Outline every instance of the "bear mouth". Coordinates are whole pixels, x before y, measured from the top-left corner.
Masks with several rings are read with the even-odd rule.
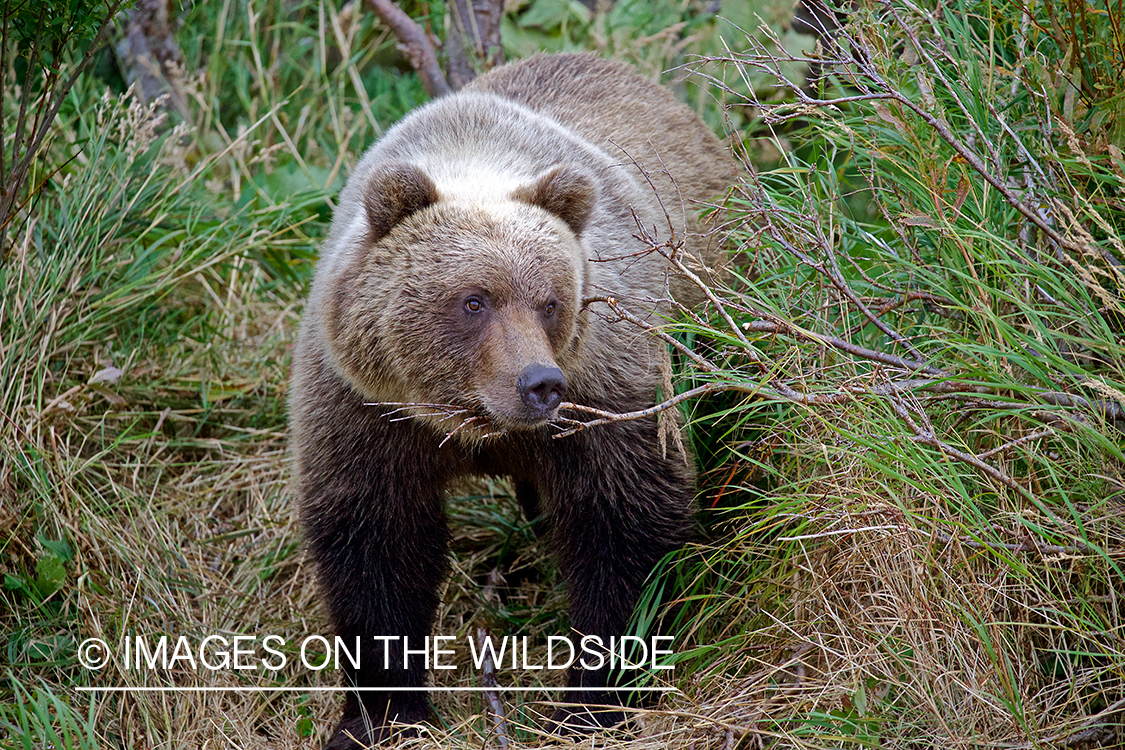
[[[443,436],[439,447],[455,439],[472,443],[479,443],[519,432],[530,432],[545,428],[558,422],[558,410],[543,416],[498,414],[481,405],[414,402],[379,402],[365,402],[365,405],[385,409],[384,417],[393,422],[408,420],[423,422]]]
[[[513,433],[535,431],[547,427],[557,420],[557,409],[555,414],[541,416],[515,415],[500,415],[489,413],[477,412],[472,418],[472,429],[488,431],[490,437]]]
[[[441,443],[443,445],[454,439],[476,444],[509,436],[542,432],[554,427],[559,427],[559,418],[556,411],[550,415],[538,417],[521,415],[501,415],[477,409],[465,414],[460,420],[450,419],[430,420],[431,425],[444,433]]]

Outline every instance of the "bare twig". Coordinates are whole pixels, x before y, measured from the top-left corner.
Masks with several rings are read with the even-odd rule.
[[[708,58],[708,62],[724,62],[745,65],[765,71],[776,77],[781,84],[792,91],[797,99],[797,103],[766,106],[756,102],[762,109],[764,121],[771,123],[808,115],[816,110],[850,102],[878,100],[893,100],[908,109],[925,122],[967,163],[1004,197],[1008,203],[1058,245],[1076,251],[1082,251],[1082,245],[1062,235],[1038,212],[1023,202],[1010,186],[994,175],[985,162],[951,130],[947,123],[890,85],[873,66],[870,47],[861,39],[849,35],[846,40],[861,53],[848,59],[841,58],[815,61],[823,64],[827,62],[841,70],[849,66],[856,66],[864,78],[878,90],[852,96],[829,99],[818,99],[806,93],[799,84],[783,75],[778,63],[809,61],[803,58],[786,54],[778,55],[764,54],[761,58],[750,55]],[[916,34],[895,13],[889,0],[883,0],[883,5],[891,12],[920,54],[928,60],[932,69],[936,64],[926,54]]]
[[[501,750],[507,750],[509,743],[504,706],[498,691],[492,690],[485,690],[484,695],[487,700],[490,712],[492,716],[494,732]],[[481,685],[490,688],[498,688],[499,684],[496,675],[496,669],[489,650],[483,646],[489,637],[488,629],[477,627],[477,641],[478,647],[484,655],[481,674]]]
[[[565,401],[559,406],[560,411],[567,410],[590,414],[598,418],[588,422],[566,421],[572,426],[552,436],[556,439],[566,437],[588,428],[604,424],[641,419],[654,416],[684,401],[710,393],[729,391],[755,393],[761,390],[736,383],[711,383],[691,389],[651,407],[624,413],[615,413]]]
[[[978,456],[959,450],[939,439],[931,429],[919,427],[911,417],[901,398],[893,398],[889,400],[897,415],[906,422],[915,433],[914,441],[937,449],[946,455],[972,466],[1001,484],[1016,492],[1034,505],[1061,528],[1067,527],[1062,519],[1027,489],[1001,470],[981,460]]]
[[[823,243],[823,247],[828,257],[831,270],[823,269],[825,274],[836,288],[849,299],[858,310],[881,331],[904,347],[918,360],[924,359],[923,355],[914,347],[912,343],[884,322],[869,309],[855,293],[845,280],[837,262],[833,244],[830,240]]]
[[[1061,235],[1037,212],[1020,200],[1010,187],[992,173],[980,157],[954,134],[945,121],[931,114],[911,99],[894,89],[869,64],[864,66],[864,73],[890,94],[893,99],[909,109],[924,121],[964,159],[977,172],[1004,197],[1006,201],[1049,237],[1059,245],[1075,251],[1082,251],[1081,245]],[[912,29],[902,21],[888,0],[884,0],[883,4],[895,19],[920,54],[930,60],[932,70],[937,67],[925,52],[921,43]],[[970,116],[969,121],[974,122]]]
[[[730,329],[746,349],[747,356],[752,360],[760,364],[760,358],[756,350],[751,346],[738,325],[734,322],[726,308],[719,300],[713,289],[683,263],[675,247],[664,245],[653,245],[655,249],[675,266],[677,270],[692,281],[704,294],[727,324]]]
[[[584,300],[584,304],[595,302],[604,302],[619,319],[627,321],[659,338],[693,361],[708,372],[717,372],[719,368],[672,336],[631,313],[614,297],[595,297]]]
[[[1041,543],[1035,536],[1029,534],[1022,543],[1013,543],[986,542],[965,538],[961,536],[954,537],[940,531],[924,532],[917,530],[943,543],[950,543],[955,541],[959,544],[975,549],[984,549],[993,551],[1002,550],[1019,553],[1024,552],[1036,552],[1041,555],[1057,555],[1090,554],[1091,548],[1087,545],[1050,545]]]
[[[452,430],[447,433],[440,442],[438,447],[441,448],[459,432],[464,429],[472,426],[474,422],[478,421],[481,418],[477,416],[473,416],[465,419]]]
[[[641,419],[656,415],[687,400],[714,393],[733,392],[804,405],[838,405],[862,397],[892,397],[892,402],[901,394],[918,391],[967,397],[979,402],[979,395],[996,392],[993,387],[951,379],[911,379],[885,383],[880,385],[844,386],[837,389],[816,393],[802,393],[777,380],[770,384],[741,381],[713,382],[691,389],[648,408],[621,413],[616,413],[569,402],[561,403],[560,409],[589,414],[597,418],[587,422],[563,418],[557,419],[555,423],[566,428],[552,437],[562,438],[591,427],[617,422]],[[912,419],[909,423],[916,434],[915,441],[935,447],[950,455],[973,465],[1031,499],[1030,493],[1001,472],[972,455],[964,453],[938,440],[932,430],[921,428]],[[1058,392],[1031,390],[1028,395],[1049,404],[1061,406],[1073,406],[1097,412],[1114,419],[1125,419],[1125,411],[1120,404],[1092,400]],[[1036,407],[1035,403],[995,402],[999,406],[1010,409]],[[864,349],[876,359],[892,356]],[[840,340],[835,340],[851,349],[856,347]],[[770,331],[781,332],[771,326]],[[835,337],[824,337],[827,342]]]
[[[485,694],[493,720],[493,726],[500,750],[507,750],[509,744],[504,705],[497,690],[485,690]],[[481,678],[482,686],[489,688],[499,688],[492,652],[483,646],[490,637],[487,628],[477,627],[477,645],[484,657]],[[493,602],[497,597],[497,587],[504,582],[498,570],[494,568],[489,573],[486,586],[482,595],[486,602]]]
[[[1076,744],[1084,739],[1091,729],[1098,728],[1101,723],[1125,710],[1125,698],[1116,701],[1100,711],[1096,714],[1085,719],[1074,731],[1059,733],[1043,739],[1046,743],[1057,743],[1068,746]]]
[[[1054,434],[1054,430],[1048,429],[1044,429],[1010,441],[998,447],[979,454],[978,457],[982,460],[998,453],[1002,453],[1018,445],[1050,436]]]
[[[452,89],[441,70],[432,44],[425,31],[391,0],[368,0],[369,4],[382,21],[392,29],[399,41],[398,47],[421,77],[426,92],[432,97],[438,97],[450,93]]]
[[[955,304],[950,300],[930,293],[914,291],[901,292],[893,290],[887,290],[902,295],[895,299],[883,300],[877,309],[872,311],[874,315],[881,317],[914,301],[923,301],[939,307],[951,307]],[[849,336],[857,334],[866,324],[861,322],[851,328],[848,332]],[[870,279],[862,269],[857,268],[857,270],[869,284],[874,284],[874,280]]]
[[[897,356],[859,346],[839,337],[820,334],[803,329],[791,322],[775,317],[768,321],[753,321],[742,324],[743,331],[759,333],[788,334],[840,350],[861,358],[882,363],[889,366],[912,372],[917,371],[940,378],[952,377],[947,372],[924,362],[908,360]]]
[[[651,251],[658,252],[675,267],[677,271],[692,281],[712,304],[738,339],[744,345],[748,357],[755,359],[757,353],[750,345],[716,295],[711,285],[705,282],[683,263],[684,242],[676,239],[676,227],[647,169],[625,150],[621,149],[641,174],[652,190],[664,214],[670,237],[662,242],[652,235],[634,211],[631,212],[639,233],[635,237],[648,245]],[[675,186],[681,203],[681,210],[686,223],[687,215],[679,189],[672,175],[665,171]]]

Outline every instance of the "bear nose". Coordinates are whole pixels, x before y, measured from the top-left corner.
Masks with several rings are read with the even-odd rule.
[[[547,418],[558,407],[566,393],[566,382],[563,373],[556,367],[534,364],[527,367],[519,377],[517,383],[518,390],[522,400],[536,418]]]

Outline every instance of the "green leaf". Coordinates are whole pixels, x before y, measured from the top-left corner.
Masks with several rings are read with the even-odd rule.
[[[558,28],[569,21],[585,24],[590,21],[590,12],[586,7],[576,0],[536,0],[519,18],[519,25],[526,28],[532,26],[551,31]]]
[[[36,569],[36,587],[41,595],[46,597],[60,589],[66,578],[65,564],[56,554],[49,554],[37,562]]]
[[[26,592],[30,592],[30,589],[26,580],[19,576],[8,573],[6,573],[4,577],[4,587],[10,590],[22,590]]]
[[[73,551],[69,544],[64,540],[52,540],[39,536],[38,541],[44,548],[64,562],[70,561],[73,556]]]

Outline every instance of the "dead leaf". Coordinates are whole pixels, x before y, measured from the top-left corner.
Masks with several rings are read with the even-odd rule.
[[[102,383],[115,383],[124,374],[122,370],[112,366],[101,369],[88,380],[87,384],[92,385]]]
[[[930,217],[924,214],[915,214],[913,215],[906,215],[902,217],[903,223],[907,226],[918,226],[930,228],[938,228],[938,224]]]
[[[874,102],[873,107],[877,115],[885,122],[892,125],[900,134],[905,135],[906,131],[905,125],[899,118],[894,115],[888,107],[878,102]]]
[[[970,187],[969,182],[963,175],[958,182],[957,193],[953,206],[956,213],[960,215],[962,206],[968,195]]]

